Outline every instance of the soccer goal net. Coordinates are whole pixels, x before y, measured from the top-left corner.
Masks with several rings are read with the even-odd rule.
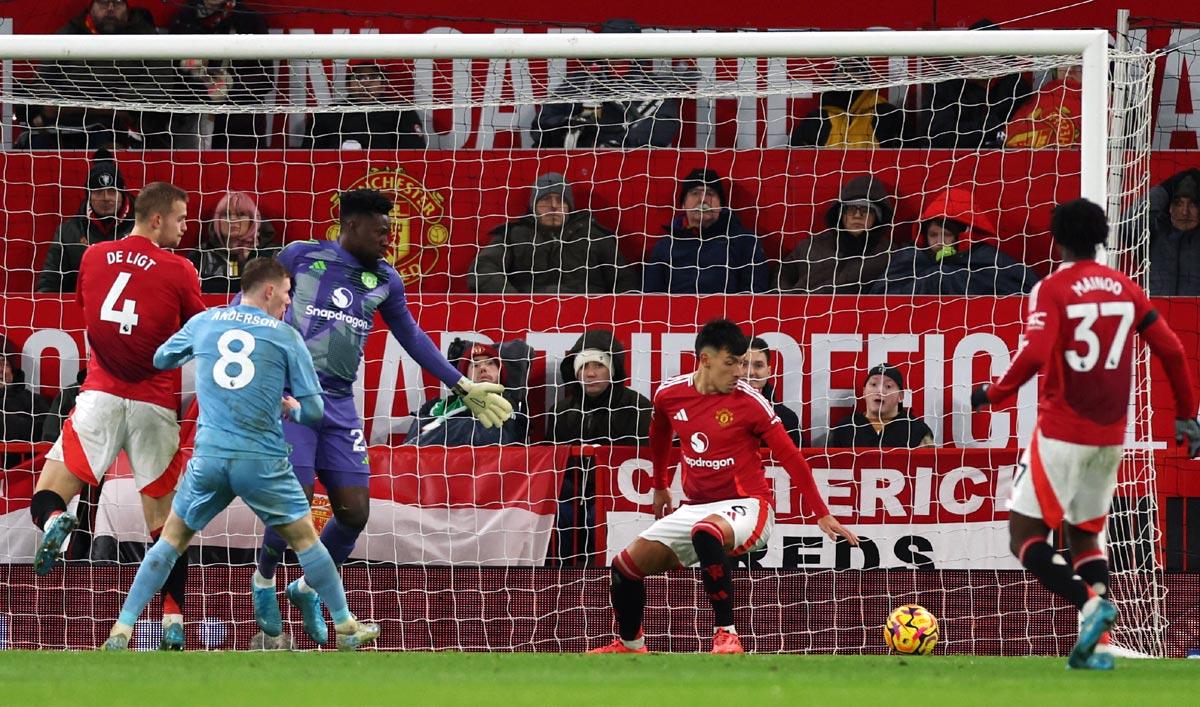
[[[749,649],[766,652],[885,652],[880,625],[894,606],[919,602],[942,620],[942,650],[959,653],[1063,654],[1074,640],[1077,616],[1024,573],[1008,550],[1006,495],[1035,421],[1036,385],[1027,385],[1014,406],[970,415],[970,387],[1002,373],[1017,348],[1025,293],[1056,264],[1047,229],[1053,204],[1083,195],[1105,205],[1114,228],[1107,257],[1143,278],[1146,260],[1150,59],[1110,48],[1104,31],[345,36],[1,37],[3,130],[4,297],[0,306],[9,364],[35,413],[7,424],[0,532],[0,646],[79,648],[102,643],[147,541],[136,490],[123,460],[78,502],[83,526],[72,538],[65,566],[36,578],[28,566],[39,536],[27,516],[34,475],[85,371],[87,347],[72,289],[85,245],[127,233],[131,201],[143,184],[167,180],[189,191],[191,224],[181,248],[195,262],[212,305],[226,304],[247,259],[302,239],[337,240],[339,192],[375,188],[393,201],[387,259],[403,279],[413,317],[462,371],[495,358],[520,414],[499,436],[485,437],[416,363],[376,320],[355,390],[371,464],[371,517],[343,571],[353,611],[383,623],[382,648],[571,651],[598,645],[611,635],[607,564],[652,521],[645,404],[662,380],[692,369],[694,334],[705,321],[726,316],[760,339],[766,351],[750,369],[803,447],[833,513],[866,539],[860,549],[822,537],[787,473],[766,455],[778,526],[764,549],[739,557],[735,586],[738,623]],[[1169,654],[1150,425],[1150,362],[1138,356],[1127,453],[1106,537],[1121,618],[1113,640],[1145,655]],[[237,502],[194,541],[186,616],[189,647],[246,648],[255,632],[248,586],[262,526]],[[693,568],[649,579],[645,631],[651,650],[699,650],[711,635],[710,607]],[[852,422],[869,403],[912,420],[903,433]],[[866,400],[867,372],[885,362],[900,399]],[[157,646],[155,602],[133,644]],[[334,514],[319,485],[313,507],[319,526]],[[189,414],[193,374],[184,369],[179,414]],[[351,295],[334,293],[324,311],[335,317]],[[304,648],[298,614],[284,617]]]

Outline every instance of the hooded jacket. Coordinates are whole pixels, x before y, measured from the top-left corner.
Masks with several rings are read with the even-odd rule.
[[[834,91],[820,94],[820,105],[796,124],[790,138],[790,145],[794,147],[812,146],[850,148],[902,148],[904,141],[904,111],[885,100],[882,90],[863,90],[859,91]]]
[[[41,432],[49,407],[42,397],[33,393],[25,384],[22,372],[18,369],[10,369],[14,380],[6,385],[0,385],[0,441],[21,442],[35,442],[41,440]],[[6,468],[18,462],[25,455],[18,453],[0,454],[0,462]]]
[[[467,278],[470,291],[483,293],[606,294],[625,292],[636,289],[639,276],[619,252],[616,236],[596,222],[589,212],[575,209],[572,189],[561,174],[551,172],[539,176],[530,194],[528,215],[498,227],[490,233],[491,242],[481,249]],[[561,228],[553,229],[541,225],[533,212],[538,198],[552,192],[560,194],[568,214]]]
[[[487,428],[472,415],[459,396],[453,395],[428,401],[419,409],[403,444],[422,446],[479,446],[501,444],[524,443],[527,438],[529,420],[526,399],[528,372],[534,351],[522,340],[502,342],[498,348],[501,364],[499,382],[506,387],[503,395],[513,407],[513,415],[499,428]],[[474,342],[457,339],[449,347],[447,358],[466,376],[470,361],[469,352],[474,348]]]
[[[534,146],[544,148],[623,147],[668,147],[673,143],[681,127],[679,98],[655,96],[673,91],[688,91],[697,78],[687,72],[655,72],[644,62],[631,62],[626,72],[619,76],[607,67],[591,66],[570,72],[559,85],[552,88],[549,98],[554,101],[542,106],[534,120],[531,131]],[[611,96],[631,92],[649,94],[647,98],[626,101],[597,100],[597,96]]]
[[[258,235],[255,248],[249,251],[245,261],[230,260],[232,253],[226,246],[226,242],[217,231],[215,221],[208,224],[205,228],[202,246],[191,254],[190,259],[199,273],[202,292],[217,294],[235,294],[241,291],[241,268],[252,259],[260,257],[275,258],[282,248],[277,241],[275,227],[268,221],[260,220],[257,225]]]
[[[931,148],[971,149],[1003,147],[1006,125],[1013,114],[1030,96],[1033,88],[1020,73],[997,77],[986,82],[966,79],[954,79],[941,82],[929,87],[925,100],[927,123],[924,137]]]
[[[1189,196],[1200,207],[1200,169],[1189,169],[1174,175],[1152,189],[1149,194],[1150,212],[1149,282],[1148,293],[1153,296],[1200,296],[1200,227],[1181,232],[1172,225],[1170,217],[1170,203],[1179,195]]]
[[[133,207],[133,198],[128,192],[121,190],[121,203],[113,217],[96,217],[91,211],[89,197],[85,196],[76,215],[62,222],[57,229],[38,277],[36,291],[48,293],[67,293],[75,291],[82,257],[88,245],[106,241],[118,240],[130,234],[134,226]]]
[[[936,260],[927,248],[925,229],[921,228],[914,245],[896,251],[893,255],[886,276],[871,288],[870,294],[939,295],[1001,295],[1028,294],[1039,278],[1037,274],[993,245],[996,230],[989,217],[975,210],[969,191],[957,188],[949,188],[938,194],[921,215],[921,222],[952,220],[964,225],[965,229],[957,238],[954,253]]]
[[[757,236],[747,229],[729,208],[722,206],[720,214],[713,224],[702,231],[688,226],[685,214],[680,214],[665,229],[667,233],[655,243],[644,269],[644,291],[648,293],[703,294],[765,292],[768,288],[768,268],[764,251]]]
[[[844,185],[838,200],[830,204],[825,215],[827,230],[800,243],[784,259],[780,269],[778,287],[781,292],[816,294],[861,294],[883,275],[888,266],[893,243],[891,232],[894,213],[894,197],[887,185],[874,176],[864,175],[852,179]],[[847,203],[867,200],[876,217],[876,224],[861,236],[852,235],[841,228],[842,213]]]
[[[641,445],[647,444],[651,414],[651,404],[649,400],[627,386],[626,348],[609,330],[595,329],[585,332],[568,351],[560,365],[561,377],[565,387],[565,396],[555,404],[549,417],[546,434],[548,441],[563,444]],[[612,359],[611,383],[606,391],[595,397],[586,395],[574,369],[575,355],[585,349],[595,349],[609,353]]]

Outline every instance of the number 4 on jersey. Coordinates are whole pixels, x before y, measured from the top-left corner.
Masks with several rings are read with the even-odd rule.
[[[131,277],[130,273],[120,272],[117,276],[102,304],[100,315],[102,321],[114,322],[119,325],[119,333],[123,335],[131,335],[133,327],[138,324],[139,317],[136,311],[136,302],[132,299],[125,299],[121,301],[119,310],[115,307]]]

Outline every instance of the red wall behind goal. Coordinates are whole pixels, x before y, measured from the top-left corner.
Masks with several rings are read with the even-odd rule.
[[[932,193],[949,186],[971,186],[978,209],[994,219],[1004,250],[1046,272],[1051,249],[1047,232],[1051,204],[1078,194],[1078,153],[1019,151],[984,153],[915,150],[869,151],[765,150],[726,151],[650,150],[586,152],[489,151],[423,152],[260,151],[255,153],[142,152],[117,155],[130,189],[158,180],[170,181],[195,194],[190,215],[206,219],[224,191],[231,189],[257,194],[264,217],[274,223],[287,241],[327,237],[336,222],[332,199],[338,191],[364,184],[391,191],[396,203],[393,257],[411,289],[427,293],[466,291],[464,274],[491,230],[528,210],[529,188],[540,173],[559,170],[573,183],[577,205],[594,210],[598,221],[618,234],[627,260],[639,263],[673,216],[679,177],[698,166],[711,167],[728,179],[730,204],[763,240],[768,258],[776,260],[811,233],[824,229],[824,212],[845,181],[858,174],[872,172],[897,189],[900,240],[911,238],[914,222]],[[0,232],[4,238],[0,291],[31,291],[54,231],[64,216],[76,214],[85,195],[87,154],[0,153]],[[1178,169],[1177,157],[1155,162],[1155,179],[1164,178]],[[193,220],[182,247],[196,246],[200,228]]]

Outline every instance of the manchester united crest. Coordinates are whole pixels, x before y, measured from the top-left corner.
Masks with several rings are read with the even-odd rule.
[[[716,412],[715,417],[718,424],[722,427],[726,427],[732,423],[734,419],[733,412],[726,408],[722,408]]]
[[[314,527],[320,532],[332,517],[332,508],[329,500],[327,496],[320,494],[314,494],[311,503],[311,510]]]
[[[367,175],[346,186],[346,190],[362,188],[374,189],[384,193],[393,203],[390,219],[390,246],[385,258],[400,274],[405,285],[410,285],[420,279],[423,274],[433,269],[449,239],[449,231],[447,227],[446,198],[442,193],[428,189],[400,166],[388,168],[370,168]],[[326,238],[335,241],[341,232],[338,223],[338,193],[331,196],[331,216],[334,222],[327,231]]]

